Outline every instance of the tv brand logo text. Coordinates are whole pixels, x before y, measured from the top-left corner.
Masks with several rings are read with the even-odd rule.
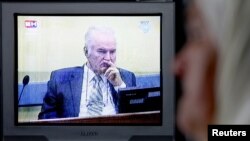
[[[81,131],[81,136],[98,136],[98,132],[94,131]]]

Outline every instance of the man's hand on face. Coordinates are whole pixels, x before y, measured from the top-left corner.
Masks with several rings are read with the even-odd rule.
[[[106,63],[110,66],[110,67],[106,69],[105,73],[104,71],[104,76],[108,79],[113,86],[120,86],[122,83],[122,81],[119,70],[116,68],[115,64],[110,61]]]

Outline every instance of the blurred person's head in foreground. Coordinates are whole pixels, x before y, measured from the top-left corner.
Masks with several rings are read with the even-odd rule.
[[[178,54],[174,64],[174,73],[181,79],[182,85],[183,93],[178,106],[177,124],[180,129],[186,136],[194,139],[195,140],[207,140],[207,124],[250,124],[250,113],[247,109],[250,105],[250,80],[248,74],[250,71],[250,16],[250,1],[246,0],[241,0],[237,1],[233,0],[194,0],[189,2],[186,13],[187,17],[186,27],[187,41],[181,52]]]

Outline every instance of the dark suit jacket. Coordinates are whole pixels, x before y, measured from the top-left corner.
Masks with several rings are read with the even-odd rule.
[[[51,74],[50,80],[48,81],[47,88],[47,92],[44,98],[44,99],[41,111],[38,116],[39,119],[59,118],[72,117],[76,117],[79,115],[80,109],[80,103],[82,90],[83,76],[84,71],[83,67],[73,67],[71,68],[67,68],[54,71]],[[134,73],[119,68],[120,74],[122,79],[126,85],[127,87],[131,87],[136,86],[136,79]],[[110,85],[114,102],[116,105],[116,110],[118,110],[117,107],[117,93],[111,83],[108,85]]]

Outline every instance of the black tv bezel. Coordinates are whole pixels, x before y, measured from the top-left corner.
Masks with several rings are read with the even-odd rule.
[[[162,0],[151,2],[107,2],[90,2],[62,1],[58,2],[52,1],[37,1],[21,2],[12,0],[14,2],[2,2],[2,45],[1,49],[2,53],[2,86],[3,98],[2,96],[3,107],[2,111],[3,119],[3,132],[4,138],[11,137],[19,139],[19,137],[27,138],[26,140],[36,137],[43,137],[49,140],[110,140],[132,140],[137,135],[138,139],[144,136],[144,139],[150,139],[154,140],[158,139],[167,140],[175,135],[175,80],[169,68],[175,53],[175,17],[175,2],[170,0],[165,2]],[[14,52],[14,44],[13,13],[35,13],[38,11],[41,13],[65,13],[64,11],[72,13],[77,13],[81,12],[88,13],[125,13],[130,12],[139,13],[156,13],[160,12],[163,13],[162,29],[163,31],[162,36],[164,39],[162,42],[162,52],[164,52],[162,65],[163,77],[163,87],[162,87],[164,95],[163,102],[164,111],[162,111],[162,118],[163,116],[162,126],[147,126],[147,129],[143,126],[66,126],[16,126],[14,122],[14,109],[13,105],[14,100],[13,96],[14,90],[13,84],[14,76]],[[81,133],[98,133],[94,136],[87,136]],[[47,9],[43,9],[45,5]],[[58,133],[62,133],[59,136]]]
[[[14,66],[15,71],[14,78],[14,106],[14,114],[15,126],[162,126],[162,121],[163,117],[162,113],[163,109],[163,89],[162,84],[163,86],[162,67],[162,13],[145,13],[141,14],[135,13],[125,13],[121,14],[121,13],[117,14],[111,13],[98,13],[90,14],[76,13],[72,14],[66,13],[59,13],[61,14],[55,13],[46,14],[38,13],[14,13],[14,41],[14,46],[15,44],[14,51],[15,52],[14,59],[15,57]],[[135,124],[129,123],[131,124],[103,123],[53,123],[42,123],[44,124],[36,123],[22,122],[18,122],[18,71],[18,22],[17,20],[18,16],[67,16],[115,16],[129,16],[133,17],[134,16],[159,16],[160,18],[160,69],[160,92],[161,104],[160,115],[161,119],[159,124],[155,123],[151,124],[147,123],[143,124],[139,124],[133,123]]]

